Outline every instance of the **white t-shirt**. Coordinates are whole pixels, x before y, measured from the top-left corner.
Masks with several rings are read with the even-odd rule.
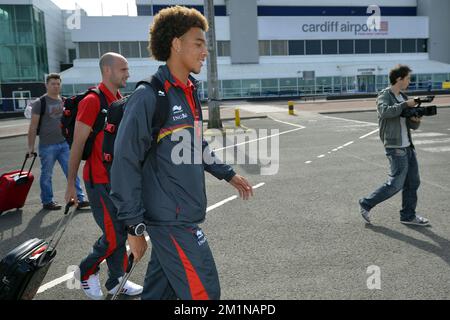
[[[402,143],[401,148],[405,148],[410,146],[411,144],[408,135],[408,131],[406,123],[406,118],[402,117],[400,117],[401,131]],[[399,103],[401,103],[406,102],[401,94],[395,97],[397,99]]]

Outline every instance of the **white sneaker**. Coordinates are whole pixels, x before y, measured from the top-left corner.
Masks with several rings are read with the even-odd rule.
[[[120,294],[122,294],[130,296],[135,296],[141,294],[143,290],[143,287],[128,280],[125,284]],[[119,283],[114,288],[108,291],[108,293],[112,295],[116,294],[117,291],[119,287],[122,277],[118,278]]]
[[[104,298],[99,278],[99,274],[97,273],[92,275],[86,280],[81,282],[81,286],[85,294],[90,298],[94,300],[101,300]]]

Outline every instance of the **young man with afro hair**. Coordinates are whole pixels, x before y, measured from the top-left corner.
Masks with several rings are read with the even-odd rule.
[[[245,178],[235,173],[233,169],[216,158],[203,137],[201,107],[197,93],[197,82],[190,74],[199,74],[207,56],[205,33],[208,29],[207,19],[196,10],[178,6],[162,9],[154,18],[150,31],[150,48],[154,58],[165,62],[154,75],[160,82],[165,91],[159,90],[158,95],[166,95],[169,102],[167,121],[158,129],[157,148],[151,138],[155,128],[152,120],[159,105],[154,90],[145,84],[138,87],[128,101],[117,136],[114,160],[111,168],[112,197],[118,209],[118,217],[127,225],[129,248],[137,261],[141,259],[147,248],[144,231],[148,232],[152,245],[151,257],[146,274],[142,299],[220,299],[220,288],[218,275],[212,254],[204,233],[198,225],[205,220],[206,208],[205,170],[220,180],[224,179],[239,191],[240,196],[246,200],[253,194],[252,187]],[[200,146],[200,154],[205,155],[200,161],[184,161],[180,163],[173,158],[179,145],[190,146],[183,149],[183,159],[195,158],[195,147]],[[175,141],[182,135],[182,143]]]

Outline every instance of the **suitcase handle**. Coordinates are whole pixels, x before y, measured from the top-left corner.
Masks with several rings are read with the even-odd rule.
[[[64,216],[61,218],[59,223],[52,237],[49,241],[46,249],[39,259],[38,266],[41,265],[42,262],[45,258],[50,249],[55,250],[61,239],[67,227],[70,223],[76,210],[76,206],[71,212],[70,208],[75,205],[73,201],[66,204],[64,212]]]
[[[37,154],[38,153],[35,152],[31,153],[31,155],[28,153],[26,153],[24,162],[23,163],[22,167],[20,171],[19,176],[20,177],[22,173],[26,163],[28,159],[29,158],[30,158],[32,154],[33,158],[33,159],[29,170],[27,176],[28,177],[31,172],[31,170],[33,166],[37,156]]]
[[[128,259],[128,265],[125,273],[120,283],[119,284],[118,290],[116,292],[112,297],[111,300],[116,300],[119,295],[120,295],[123,288],[128,280],[130,276],[133,271],[136,264],[134,262],[134,256],[131,252]]]

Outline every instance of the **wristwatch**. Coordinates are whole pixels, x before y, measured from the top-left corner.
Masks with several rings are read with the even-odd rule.
[[[146,227],[145,223],[139,223],[139,224],[128,226],[127,227],[127,233],[133,236],[143,236],[145,231],[146,231]]]

